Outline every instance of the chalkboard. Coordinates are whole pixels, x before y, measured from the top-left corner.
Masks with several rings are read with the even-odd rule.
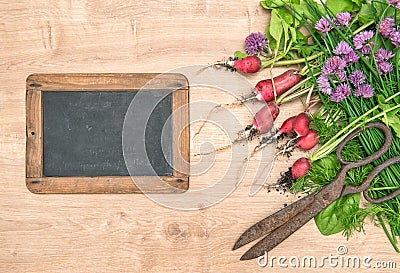
[[[109,92],[105,91],[87,92],[43,92],[42,96],[44,129],[43,134],[43,176],[130,176],[123,157],[122,140],[122,134],[124,119],[130,104],[137,91],[121,91]],[[150,107],[156,105],[149,118],[146,128],[145,147],[150,162],[157,175],[164,176],[173,176],[173,168],[168,162],[172,162],[172,144],[163,150],[161,144],[161,131],[165,130],[163,136],[168,138],[168,142],[172,143],[172,125],[168,118],[172,113],[171,92],[161,90],[156,92],[144,92],[144,102],[143,107]],[[136,175],[153,175],[142,161],[138,159],[132,171]],[[143,139],[138,129],[139,136],[131,136],[136,139]]]
[[[34,193],[128,193],[151,192],[174,192],[188,189],[189,133],[187,125],[189,111],[180,111],[177,117],[170,118],[174,110],[188,103],[188,83],[184,76],[177,74],[35,74],[27,78],[27,187]],[[125,117],[132,101],[139,93],[140,91],[140,103],[134,106],[146,109],[154,107],[149,117],[139,114],[141,109],[136,109],[135,115],[127,128],[135,128],[144,124],[145,129],[128,131],[134,141],[126,142],[131,146],[123,147],[122,140]],[[144,144],[147,160],[140,153],[135,160],[131,160],[128,169],[124,158],[124,152],[131,151],[134,157],[139,146]],[[146,181],[145,187],[138,187],[135,183],[135,178]],[[162,179],[166,184],[161,187],[157,180]],[[170,144],[162,146],[161,141]]]

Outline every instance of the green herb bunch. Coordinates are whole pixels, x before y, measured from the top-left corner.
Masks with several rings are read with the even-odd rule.
[[[270,22],[264,33],[249,34],[245,43],[247,54],[261,56],[263,68],[277,66],[304,65],[299,72],[307,77],[300,83],[278,98],[277,103],[282,103],[307,94],[306,110],[310,109],[310,101],[321,100],[321,106],[318,112],[311,116],[313,129],[319,133],[321,147],[310,157],[311,169],[304,177],[297,179],[292,188],[296,192],[315,192],[332,181],[341,167],[335,155],[335,151],[339,143],[354,130],[372,121],[384,122],[392,131],[393,141],[387,153],[372,164],[348,171],[345,184],[359,185],[373,168],[391,157],[400,156],[400,77],[399,73],[400,19],[400,0],[329,0],[317,2],[310,0],[263,0],[260,5],[271,12]],[[399,252],[397,245],[400,234],[400,196],[381,204],[360,205],[360,194],[352,194],[339,199],[314,218],[321,233],[327,235],[341,232],[348,237],[355,231],[363,230],[366,217],[371,216],[376,223],[381,225],[395,250]],[[368,129],[349,142],[343,150],[343,157],[350,161],[362,159],[377,151],[384,142],[384,135],[377,129]],[[400,164],[395,164],[381,172],[374,180],[369,190],[370,197],[379,198],[400,188]],[[235,56],[241,58],[247,55],[237,50]]]
[[[285,8],[307,28],[312,39],[311,48],[324,53],[313,63],[305,61],[308,68],[308,74],[322,102],[322,108],[313,118],[313,125],[320,135],[321,148],[310,157],[312,167],[305,177],[297,180],[293,187],[294,191],[310,191],[317,190],[334,179],[340,166],[333,153],[340,142],[352,131],[371,121],[381,121],[391,128],[393,136],[393,142],[388,152],[370,166],[363,167],[353,170],[347,174],[346,183],[356,185],[360,183],[373,167],[392,157],[400,156],[400,92],[399,59],[400,33],[398,29],[399,5],[396,1],[374,1],[362,4],[358,12],[336,12],[329,2],[319,4],[306,0],[307,11],[300,13],[294,7],[293,1],[280,1],[286,3],[280,7]],[[365,218],[370,215],[383,227],[393,247],[398,253],[397,240],[400,234],[400,196],[378,205],[369,205],[360,209],[360,194],[353,194],[339,199],[318,215],[315,219],[317,225],[322,234],[328,235],[343,231],[349,237],[354,230],[359,231],[363,229]],[[357,160],[372,154],[380,148],[384,140],[383,134],[379,130],[369,129],[364,131],[347,145],[344,151],[348,160]],[[395,164],[381,172],[371,185],[369,192],[370,196],[376,198],[384,196],[400,187],[400,166]],[[300,49],[299,57],[305,58],[308,54],[307,50]]]

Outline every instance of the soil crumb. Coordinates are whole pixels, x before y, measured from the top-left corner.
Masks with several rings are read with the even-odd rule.
[[[290,166],[287,171],[281,173],[281,177],[278,179],[277,183],[283,191],[284,192],[289,191],[295,181],[292,176],[291,171],[292,168]]]

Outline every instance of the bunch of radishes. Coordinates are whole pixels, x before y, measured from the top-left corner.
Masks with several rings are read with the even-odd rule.
[[[255,99],[268,103],[257,112],[252,125],[248,125],[243,133],[244,139],[250,139],[257,135],[261,135],[266,133],[271,130],[272,126],[280,111],[278,105],[274,102],[276,98],[300,82],[302,77],[298,71],[290,69],[273,79],[260,80],[256,85],[253,91],[255,93],[240,101],[241,103],[250,99]],[[297,147],[303,150],[311,150],[318,142],[319,138],[316,132],[309,128],[310,120],[307,113],[303,112],[295,116],[293,116],[285,120],[279,130],[273,137],[277,138],[280,136],[289,136],[291,139],[284,145],[279,153],[286,153]],[[261,68],[261,59],[254,55],[239,59],[231,59],[224,63],[219,64],[242,73],[257,73]],[[295,179],[304,175],[311,167],[307,158],[303,157],[295,161],[291,169],[292,177]],[[268,143],[270,143],[270,137],[266,138],[264,137],[255,149],[260,149]]]
[[[253,91],[255,95],[253,98],[257,98],[260,102],[261,101],[267,102],[267,104],[257,112],[254,118],[253,126],[247,126],[245,132],[246,136],[252,137],[256,134],[264,134],[271,130],[273,123],[279,114],[280,112],[279,107],[274,101],[276,98],[300,82],[301,76],[297,70],[289,70],[271,79],[267,79],[259,81],[256,85]],[[254,56],[250,56],[246,58],[252,57],[256,57]]]
[[[303,150],[309,150],[316,146],[319,140],[317,132],[309,128],[310,122],[308,115],[304,111],[296,116],[292,116],[285,120],[282,125],[277,134],[282,135],[287,135],[293,138],[283,146],[284,149],[288,149],[297,147]],[[291,169],[292,178],[296,179],[299,177],[304,176],[311,166],[307,158],[303,157],[295,161]],[[295,142],[292,146],[293,140]]]
[[[266,102],[266,105],[257,112],[254,117],[253,123],[246,126],[245,130],[239,133],[239,137],[231,144],[246,140],[251,140],[254,136],[265,134],[271,130],[274,122],[280,111],[279,106],[273,101],[279,96],[300,82],[302,77],[297,70],[289,70],[271,79],[260,80],[256,85],[249,99],[256,99],[260,101]],[[238,62],[241,60],[237,60],[233,63],[240,64],[243,71],[252,71],[251,73],[257,72],[253,69],[257,62],[258,57],[254,56],[250,56],[245,58],[243,62]],[[231,146],[230,144],[213,151],[214,152],[223,150]],[[207,153],[195,154],[198,155],[206,155],[212,153],[211,151]],[[204,126],[202,125],[199,130],[195,135],[199,134],[200,130]],[[254,57],[256,58],[249,58]]]

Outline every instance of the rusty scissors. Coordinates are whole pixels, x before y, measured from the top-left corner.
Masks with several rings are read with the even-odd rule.
[[[343,196],[354,193],[363,192],[364,198],[371,203],[380,203],[394,198],[400,194],[400,189],[380,198],[373,198],[368,195],[368,189],[372,181],[382,170],[391,165],[400,162],[400,156],[389,159],[374,168],[359,186],[344,185],[346,174],[350,169],[356,168],[371,163],[382,156],[390,147],[392,140],[392,136],[388,127],[382,123],[372,122],[374,123],[368,123],[362,128],[358,128],[348,135],[338,146],[336,153],[336,157],[342,166],[336,177],[331,183],[324,187],[316,194],[311,194],[297,201],[277,212],[263,219],[246,230],[235,243],[233,250],[237,249],[255,240],[265,236],[245,253],[240,260],[249,260],[263,255],[271,250],[282,242],[301,227],[313,218],[320,212],[334,201]],[[343,159],[341,153],[343,149],[348,142],[365,128],[377,128],[382,131],[385,137],[385,141],[381,148],[373,154],[360,160],[352,162]]]

